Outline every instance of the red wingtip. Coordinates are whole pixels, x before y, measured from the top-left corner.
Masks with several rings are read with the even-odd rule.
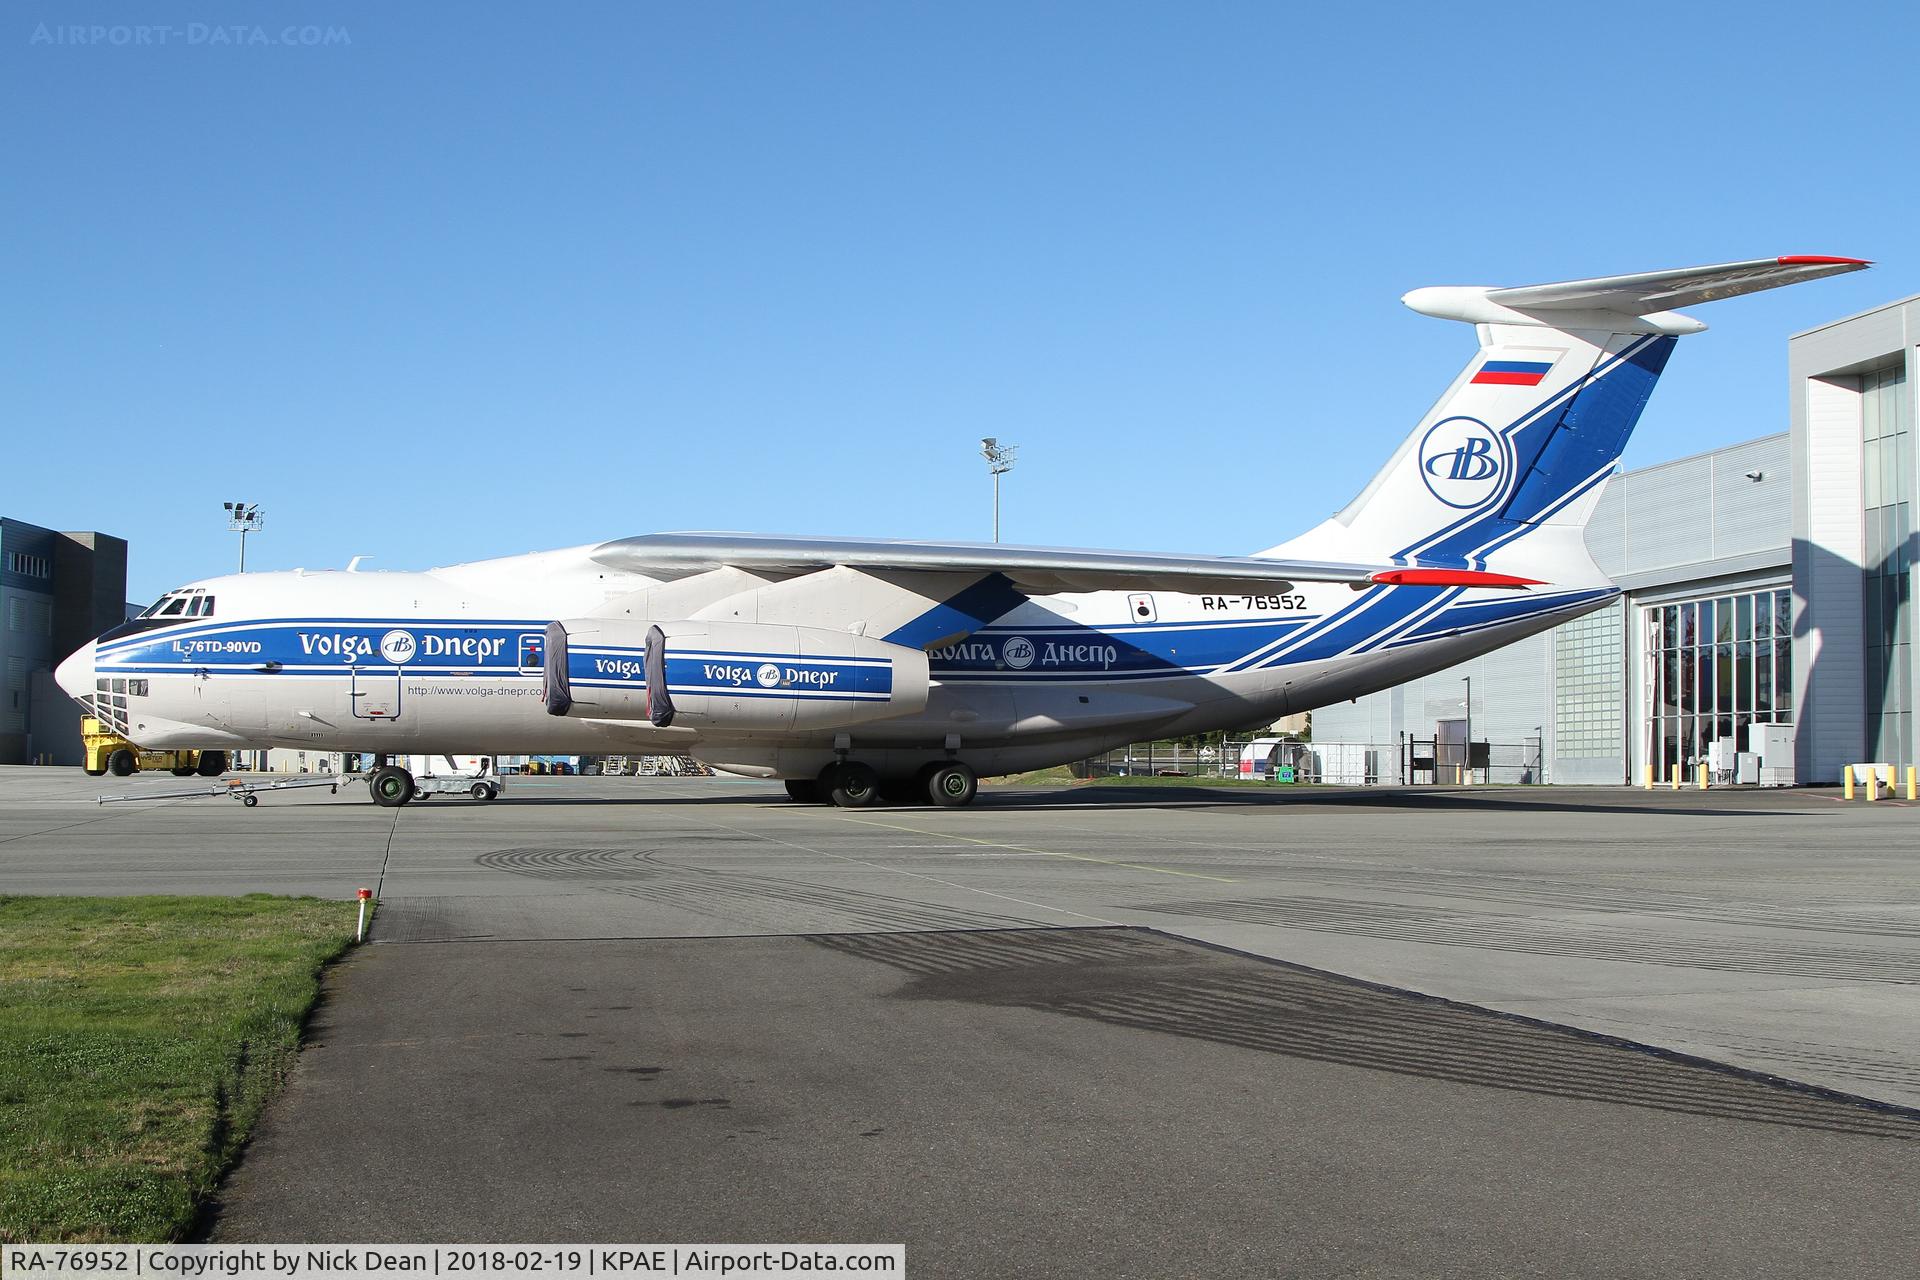
[[[1871,260],[1867,260],[1845,257],[1814,255],[1790,255],[1777,258],[1778,265],[1845,265],[1868,266],[1873,265]]]
[[[1539,580],[1483,571],[1444,569],[1415,569],[1380,570],[1370,575],[1370,581],[1378,584],[1479,587],[1524,587],[1544,584]]]

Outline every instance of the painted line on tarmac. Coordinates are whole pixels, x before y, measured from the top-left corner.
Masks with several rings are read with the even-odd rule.
[[[962,835],[955,835],[831,813],[825,816],[838,820],[993,848],[1028,854],[1069,859],[1187,878],[1192,878],[1224,883],[1239,883],[1235,879],[1132,862],[1128,862],[1019,845]]]

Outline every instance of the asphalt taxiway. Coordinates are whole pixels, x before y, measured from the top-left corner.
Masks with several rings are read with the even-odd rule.
[[[987,787],[972,810],[799,808],[762,783],[638,779],[520,780],[492,806],[452,799],[381,811],[363,793],[92,806],[109,781],[44,770],[0,770],[0,886],[9,892],[380,892],[375,943],[335,970],[299,1070],[228,1189],[213,1231],[221,1239],[906,1239],[916,1271],[1138,1275],[1291,1269],[1360,1274],[1844,1273],[1920,1252],[1907,1204],[1920,1186],[1920,808],[1795,792],[1194,790]],[[137,778],[116,788],[171,789],[175,780]]]

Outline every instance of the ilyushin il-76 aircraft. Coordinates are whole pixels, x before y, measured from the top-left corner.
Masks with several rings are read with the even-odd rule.
[[[210,578],[176,590],[66,660],[56,677],[92,713],[146,749],[277,747],[374,754],[507,753],[686,754],[728,773],[785,781],[793,800],[859,807],[884,799],[957,806],[973,801],[978,779],[1075,760],[1126,742],[1248,726],[1390,686],[1484,653],[1603,605],[1618,593],[1587,553],[1582,531],[1678,338],[1705,328],[1676,308],[1862,269],[1862,259],[1791,256],[1525,287],[1424,287],[1403,298],[1415,312],[1475,325],[1480,349],[1360,494],[1340,512],[1291,541],[1247,557],[698,532],[657,534],[416,572],[269,572]],[[406,804],[415,780],[384,761],[368,778],[377,803]]]

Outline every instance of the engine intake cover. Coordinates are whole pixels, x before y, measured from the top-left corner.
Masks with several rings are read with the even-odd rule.
[[[844,632],[792,626],[719,621],[586,618],[557,621],[547,630],[545,703],[549,714],[585,718],[669,721],[676,727],[764,732],[834,728],[924,711],[930,693],[926,652]],[[648,667],[664,674],[664,689],[649,697]]]

